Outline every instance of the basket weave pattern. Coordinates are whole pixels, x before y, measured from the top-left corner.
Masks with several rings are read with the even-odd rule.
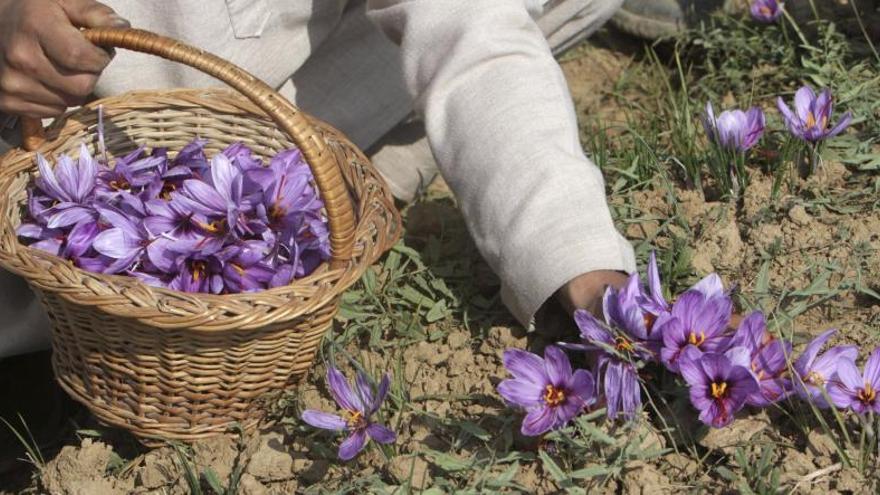
[[[16,235],[27,196],[26,189],[36,171],[33,152],[14,150],[0,158],[0,265],[26,279],[42,301],[52,324],[53,363],[59,384],[105,423],[128,429],[147,443],[157,439],[193,440],[223,433],[236,423],[249,430],[265,415],[261,395],[288,387],[308,371],[323,334],[330,328],[342,294],[401,234],[400,220],[383,180],[358,149],[332,127],[300,113],[323,148],[321,159],[331,160],[341,173],[346,199],[353,207],[353,242],[345,258],[321,265],[314,273],[287,286],[260,292],[224,295],[190,294],[146,286],[134,278],[91,273],[74,267],[72,263],[20,244]],[[96,151],[96,105],[104,107],[106,145],[110,156],[121,156],[141,145],[179,149],[196,137],[206,139],[209,158],[233,142],[243,141],[266,161],[279,151],[303,144],[290,136],[260,106],[229,90],[178,90],[160,92],[136,92],[95,102],[62,118],[48,130],[48,140],[37,150],[52,158],[64,153],[76,155],[81,141]]]

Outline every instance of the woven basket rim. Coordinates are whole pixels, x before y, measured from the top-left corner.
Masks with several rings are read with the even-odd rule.
[[[299,293],[298,289],[323,286],[326,291],[303,299],[296,309],[275,320],[265,317],[254,323],[244,316],[229,317],[229,321],[239,318],[245,321],[233,328],[237,331],[258,329],[270,324],[283,322],[310,312],[323,304],[328,291],[335,297],[357,281],[366,269],[398,239],[402,229],[400,218],[384,180],[371,167],[371,173],[381,186],[380,194],[390,201],[395,230],[375,256],[365,256],[361,240],[365,234],[377,237],[377,232],[368,232],[370,209],[354,207],[357,218],[355,252],[351,260],[342,268],[331,269],[329,261],[324,261],[309,275],[286,286],[255,292],[232,294],[187,293],[148,285],[133,277],[93,273],[75,266],[72,262],[17,242],[16,250],[45,267],[48,274],[61,267],[76,274],[76,280],[58,284],[58,295],[83,306],[101,306],[97,310],[119,317],[135,318],[158,329],[181,329],[209,332],[232,330],[208,325],[191,325],[192,315],[170,302],[185,301],[188,307],[194,298],[207,310],[216,304],[260,305],[259,300],[268,297],[279,297]],[[80,132],[93,136],[85,123],[95,118],[98,106],[103,106],[105,121],[110,121],[120,111],[178,106],[190,109],[207,106],[197,104],[204,99],[214,113],[234,112],[263,120],[266,125],[278,128],[261,109],[234,91],[226,88],[203,89],[139,90],[97,100],[65,114],[54,122],[47,131],[50,140],[33,152],[14,149],[0,156],[0,192],[9,195],[8,190],[24,171],[31,180],[37,170],[33,159],[36,153],[51,153]],[[111,293],[133,295],[137,293],[160,304],[146,305],[104,304],[105,295],[83,293],[82,288],[90,281],[105,286]],[[17,256],[0,247],[0,266],[27,279],[31,278]],[[314,126],[330,132],[343,140],[347,140],[339,131],[320,119],[303,112]],[[7,171],[3,165],[10,160],[21,160],[28,156],[29,166],[23,170]],[[0,214],[0,227],[6,227],[7,217]],[[358,150],[365,163],[370,162]]]

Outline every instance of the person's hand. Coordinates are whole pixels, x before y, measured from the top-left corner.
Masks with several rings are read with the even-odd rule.
[[[570,315],[577,309],[586,309],[599,319],[603,319],[602,308],[602,300],[606,287],[611,286],[619,289],[626,283],[628,276],[621,272],[609,270],[598,270],[581,275],[565,284],[557,293],[557,297],[564,308]]]
[[[111,60],[110,53],[92,44],[84,37],[78,28],[113,27],[130,27],[129,23],[114,12],[110,7],[92,0],[0,0],[0,112],[36,118],[53,117],[61,114],[69,106],[81,105],[94,89],[98,76]]]

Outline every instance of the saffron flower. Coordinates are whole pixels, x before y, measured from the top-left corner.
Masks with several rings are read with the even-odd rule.
[[[840,408],[850,408],[855,412],[863,415],[871,411],[880,414],[880,400],[878,400],[878,392],[880,392],[880,348],[876,348],[869,357],[865,365],[863,374],[859,373],[854,361],[845,359],[840,362],[837,369],[837,380],[831,383],[828,388],[828,393],[835,405]]]
[[[837,135],[847,128],[852,119],[852,114],[848,111],[835,126],[829,128],[830,121],[832,116],[833,102],[832,93],[828,88],[824,89],[817,95],[810,86],[805,86],[796,91],[794,103],[794,113],[780,96],[777,100],[777,106],[783,117],[789,130],[795,137],[810,143],[815,143]]]
[[[348,436],[339,446],[338,457],[344,461],[350,460],[363,450],[369,439],[382,444],[393,443],[396,439],[396,434],[386,427],[371,420],[372,415],[377,412],[387,395],[390,384],[390,377],[386,374],[382,379],[375,394],[367,378],[362,372],[358,372],[353,390],[345,376],[336,368],[328,367],[326,380],[329,391],[337,404],[342,410],[342,416],[316,410],[305,410],[302,414],[302,420],[315,428],[347,432]]]
[[[40,177],[36,179],[36,185],[56,204],[36,216],[46,218],[46,227],[51,229],[71,226],[83,221],[94,220],[97,214],[90,204],[94,191],[98,169],[97,163],[83,144],[80,149],[80,156],[75,166],[73,159],[65,155],[60,158],[54,170],[42,155],[37,154],[37,163],[40,173]]]
[[[506,368],[514,377],[503,381],[498,385],[498,392],[508,403],[519,406],[528,411],[521,426],[521,433],[527,436],[536,436],[562,427],[595,401],[594,379],[587,370],[577,370],[573,372],[568,358],[560,347],[549,346],[545,349],[544,358],[519,349],[510,349],[505,352],[503,358]]]
[[[690,388],[690,400],[694,407],[700,411],[699,419],[705,424],[718,428],[726,426],[733,421],[735,413],[744,407],[749,396],[759,391],[758,383],[743,358],[747,351],[743,348],[738,347],[728,350],[725,354],[711,352],[701,353],[691,348],[680,358],[680,371]]]
[[[745,152],[754,146],[762,136],[765,128],[765,117],[763,111],[757,107],[753,107],[746,112],[738,109],[723,111],[717,118],[712,105],[710,101],[706,106],[706,110],[703,121],[705,131],[710,140],[721,148],[739,152]]]
[[[750,7],[750,11],[752,18],[760,22],[769,23],[775,22],[782,16],[783,12],[784,2],[777,0],[753,0]]]
[[[670,371],[678,372],[679,366],[678,360],[685,348],[692,347],[702,352],[714,352],[725,349],[729,346],[729,337],[726,333],[732,310],[732,302],[723,289],[720,278],[717,274],[711,274],[683,293],[673,305],[671,312],[658,320],[656,326],[663,329],[663,346],[661,350],[661,360]]]
[[[649,258],[649,262],[647,268],[647,286],[644,288],[640,288],[640,294],[636,297],[641,308],[646,329],[649,334],[656,334],[662,342],[662,337],[659,332],[653,331],[658,318],[662,315],[666,315],[671,311],[671,307],[664,297],[655,252],[652,251]]]
[[[643,337],[638,337],[622,329],[616,334],[597,320],[587,311],[579,310],[573,315],[580,330],[583,344],[563,345],[567,348],[597,352],[595,371],[596,381],[601,384],[601,393],[605,396],[607,416],[613,420],[620,414],[629,419],[633,418],[641,405],[641,390],[638,378],[638,372],[635,364],[636,360],[650,361],[656,356],[648,348]],[[606,299],[612,294],[613,289],[609,288],[606,292]]]
[[[745,348],[748,352],[748,366],[754,375],[759,385],[759,390],[747,397],[747,404],[760,407],[765,407],[781,400],[790,394],[792,388],[791,379],[787,377],[786,357],[791,355],[791,343],[776,338],[767,331],[764,315],[760,311],[756,311],[744,318],[732,339],[731,346]]]
[[[835,346],[819,356],[819,352],[824,345],[836,331],[832,329],[824,332],[810,342],[802,354],[793,365],[795,373],[794,379],[796,392],[802,399],[811,401],[821,408],[828,407],[828,403],[824,396],[823,391],[827,384],[837,379],[839,364],[844,361],[855,361],[858,355],[858,349],[854,346]]]

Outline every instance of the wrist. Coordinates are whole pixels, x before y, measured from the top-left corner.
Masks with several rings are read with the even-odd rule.
[[[585,309],[598,318],[602,318],[602,299],[607,287],[620,288],[626,283],[628,276],[622,272],[611,270],[596,270],[578,276],[568,282],[557,291],[557,298],[569,315],[578,309]]]

